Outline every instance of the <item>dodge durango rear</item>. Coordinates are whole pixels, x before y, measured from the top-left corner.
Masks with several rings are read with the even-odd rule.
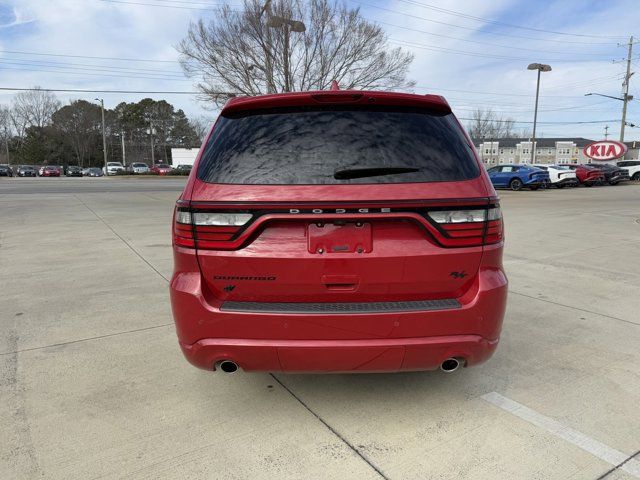
[[[179,344],[188,361],[202,369],[226,371],[319,372],[373,372],[441,369],[449,371],[487,361],[498,344],[506,302],[507,280],[502,268],[503,224],[498,198],[466,134],[442,97],[378,92],[334,91],[282,94],[234,99],[227,103],[203,145],[175,210],[173,226],[174,270],[170,291]]]

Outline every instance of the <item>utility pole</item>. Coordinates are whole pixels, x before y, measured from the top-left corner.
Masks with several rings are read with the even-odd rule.
[[[102,130],[103,148],[104,166],[105,178],[108,174],[107,165],[107,157],[106,134],[105,120],[104,105],[104,100],[96,98],[95,101],[100,101],[101,105]]]
[[[151,153],[151,157],[152,167],[155,166],[154,142],[154,130],[153,121],[151,117],[149,119],[149,124],[150,126],[148,132],[150,136]]]
[[[122,154],[122,158],[123,166],[127,167],[126,166],[126,160],[125,141],[125,134],[124,129],[121,133]]]
[[[607,124],[604,128],[605,132],[604,136],[606,141],[607,140],[608,140],[609,133],[608,135],[609,126]]]
[[[625,126],[626,120],[627,106],[628,102],[632,97],[630,99],[629,92],[629,88],[630,78],[632,74],[630,70],[631,68],[632,53],[633,43],[633,36],[631,36],[629,40],[628,47],[627,65],[625,79],[623,83],[624,92],[623,95],[623,105],[621,125],[620,134],[620,142],[624,141]]]

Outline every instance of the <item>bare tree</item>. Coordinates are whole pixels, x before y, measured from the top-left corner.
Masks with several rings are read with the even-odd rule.
[[[203,116],[197,116],[189,119],[189,124],[193,129],[199,141],[203,142],[207,134],[212,123],[212,121]]]
[[[251,95],[291,91],[321,90],[329,88],[333,80],[337,80],[343,89],[409,89],[415,84],[405,78],[414,55],[399,48],[391,48],[381,27],[364,19],[358,9],[349,9],[337,0],[265,0],[244,0],[242,11],[236,11],[227,6],[219,8],[213,20],[207,23],[201,20],[190,25],[188,35],[177,45],[183,69],[187,75],[199,79],[198,88],[208,98],[221,105],[232,94]]]
[[[518,133],[515,129],[515,122],[512,118],[499,116],[491,109],[482,109],[478,108],[472,112],[472,118],[467,127],[469,135],[473,138],[483,139],[498,138],[512,138],[516,137]]]
[[[10,159],[9,144],[11,140],[12,134],[12,122],[11,113],[9,108],[3,105],[4,106],[0,106],[0,151],[5,158],[5,162],[8,164],[10,163]]]
[[[22,138],[27,128],[32,126],[40,128],[47,126],[50,122],[53,114],[60,106],[60,103],[54,94],[39,87],[34,87],[34,90],[26,91],[18,93],[13,99],[12,106],[12,121],[18,137]]]

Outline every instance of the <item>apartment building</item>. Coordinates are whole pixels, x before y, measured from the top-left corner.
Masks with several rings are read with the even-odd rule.
[[[501,139],[473,139],[474,143],[483,162],[488,165],[509,164],[520,164],[531,163],[532,149],[532,143],[530,138],[503,138]],[[536,140],[536,163],[552,164],[565,163],[589,163],[589,158],[584,155],[583,148],[594,140],[578,137],[573,138],[541,138]],[[637,143],[640,148],[640,142]]]

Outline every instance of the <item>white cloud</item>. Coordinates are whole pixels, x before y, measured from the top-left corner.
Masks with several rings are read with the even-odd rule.
[[[553,72],[543,74],[539,121],[580,121],[619,118],[621,102],[583,95],[590,91],[619,95],[624,64],[610,62],[626,56],[626,50],[615,46],[617,39],[557,35],[512,28],[475,20],[471,16],[495,19],[508,23],[585,35],[626,35],[634,31],[640,19],[634,0],[585,4],[579,0],[536,2],[517,0],[474,1],[400,0],[361,0],[367,4],[390,9],[385,11],[361,4],[362,13],[368,18],[406,28],[383,25],[392,40],[413,51],[417,56],[410,74],[420,87],[418,93],[440,93],[447,97],[460,117],[467,116],[474,107],[491,106],[497,111],[523,121],[532,121],[536,74],[525,69],[528,63],[538,61],[552,64]],[[143,90],[194,90],[193,82],[182,77],[178,63],[133,62],[8,54],[6,50],[111,57],[178,60],[174,46],[185,35],[189,23],[204,12],[185,8],[166,8],[93,0],[9,0],[9,8],[13,8],[14,27],[0,30],[0,81],[3,86],[26,86],[39,85],[44,87]],[[540,125],[544,134],[598,136],[604,124],[578,126]],[[164,98],[191,114],[211,113],[190,96],[149,95],[156,98]],[[111,107],[121,101],[137,101],[142,95],[103,94],[106,104]],[[465,13],[465,17],[425,8],[419,2]],[[461,55],[443,49],[471,52],[481,55],[515,57],[511,59]],[[628,119],[640,123],[640,112],[631,101]],[[62,62],[78,74],[60,73],[60,69],[48,62]],[[62,100],[73,98],[93,99],[95,94],[61,95]],[[7,102],[12,94],[0,92],[0,103]],[[589,45],[568,42],[601,42],[610,45]],[[640,89],[632,83],[632,92],[640,98]],[[640,138],[632,128],[627,137]],[[617,124],[612,122],[610,131],[616,132]],[[160,2],[137,0],[143,4]],[[496,92],[491,94],[471,92]]]

